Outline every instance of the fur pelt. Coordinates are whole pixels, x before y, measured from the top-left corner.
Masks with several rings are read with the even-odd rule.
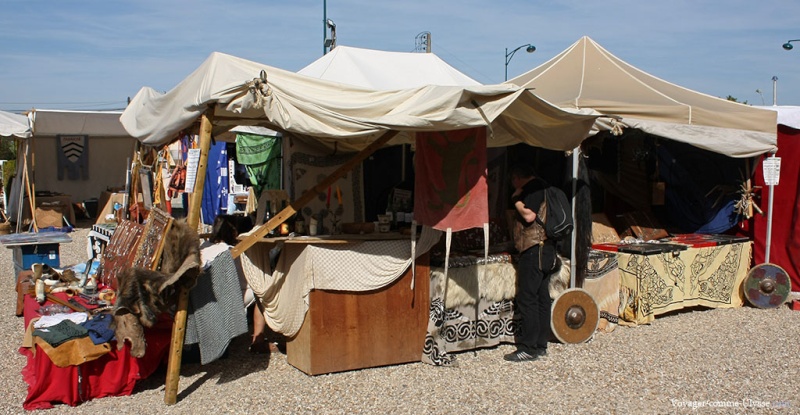
[[[554,300],[562,293],[569,288],[569,285],[571,276],[570,259],[559,255],[561,266],[559,270],[550,276],[548,287],[551,299]]]
[[[200,271],[200,243],[198,233],[190,228],[185,220],[176,220],[165,237],[160,271],[138,268],[127,268],[118,278],[118,287],[117,298],[112,313],[114,320],[112,327],[117,335],[118,347],[122,348],[126,339],[132,343],[131,354],[137,357],[143,356],[145,347],[144,328],[154,326],[159,315],[167,311],[167,301],[172,290],[166,290],[177,283],[189,287],[194,286]]]
[[[448,278],[446,306],[450,308],[466,305],[475,304],[478,295],[490,301],[499,301],[514,298],[516,291],[516,273],[514,265],[510,263],[493,263],[484,265],[472,265],[467,267],[449,268],[448,273]]]
[[[174,221],[171,227],[165,238],[160,270],[164,273],[170,275],[174,274],[181,266],[186,258],[197,258],[197,263],[200,264],[200,238],[196,231],[189,226],[185,219],[179,219]]]
[[[167,275],[161,272],[138,268],[128,268],[118,277],[118,293],[113,312],[114,316],[129,314],[135,315],[143,327],[152,327],[155,323],[158,316],[164,309],[165,301],[160,292],[160,287],[167,278]]]
[[[126,339],[131,345],[131,350],[130,352],[133,357],[140,358],[145,355],[146,347],[146,340],[144,334],[143,328],[136,316],[130,313],[124,313],[126,314],[114,315],[113,329],[117,338],[117,349],[121,350],[124,346]]]

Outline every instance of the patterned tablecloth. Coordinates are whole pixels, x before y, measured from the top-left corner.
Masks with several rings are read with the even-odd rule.
[[[741,286],[750,269],[752,250],[751,241],[726,245],[698,248],[690,248],[684,251],[644,256],[636,254],[617,253],[620,273],[620,314],[621,324],[632,325],[650,323],[658,315],[688,307],[697,306],[716,308],[729,308],[742,306],[744,301]]]
[[[509,254],[490,255],[487,261],[477,257],[451,257],[447,278],[447,291],[444,284],[445,276],[443,267],[431,266],[430,307],[428,328],[422,361],[433,365],[452,366],[457,364],[454,352],[458,352],[495,346],[502,343],[514,343],[518,327],[513,300],[516,288],[516,269]],[[620,276],[616,258],[613,253],[591,251],[584,289],[592,295],[601,310],[598,331],[612,332],[617,324],[619,312],[619,286]]]
[[[490,256],[489,263],[479,263],[453,259],[447,277],[448,283],[445,291],[445,281],[444,268],[431,266],[430,299],[430,308],[428,330],[423,351],[422,361],[433,365],[452,366],[456,365],[456,356],[450,353],[494,346],[503,343],[513,343],[517,326],[514,311],[513,301],[516,281],[516,271],[509,255]]]

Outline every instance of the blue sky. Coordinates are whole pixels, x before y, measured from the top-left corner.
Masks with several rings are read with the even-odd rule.
[[[509,63],[509,79],[540,65],[586,34],[624,61],[667,81],[714,96],[731,96],[754,105],[773,104],[773,76],[777,76],[777,101],[779,105],[800,105],[800,40],[795,49],[786,52],[780,46],[789,39],[800,39],[800,2],[784,0],[670,1],[636,0],[579,1],[575,0],[437,1],[327,0],[327,16],[336,22],[338,45],[407,52],[414,50],[416,34],[430,31],[433,52],[456,68],[480,82],[488,84],[503,82],[505,51],[530,42],[538,48],[534,54],[518,52]],[[295,72],[323,55],[323,0],[192,0],[79,1],[3,0],[0,16],[0,109],[12,111],[31,109],[119,109],[144,85],[166,92],[199,66],[215,50]]]

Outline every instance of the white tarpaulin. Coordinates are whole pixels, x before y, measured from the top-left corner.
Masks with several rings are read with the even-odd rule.
[[[377,90],[387,90],[415,88],[427,85],[456,86],[473,86],[481,84],[457,70],[432,53],[393,52],[341,46],[337,47],[302,69],[298,73],[307,76]]]
[[[0,137],[10,137],[27,138],[31,136],[31,131],[28,122],[28,118],[23,115],[2,111],[0,111]]]
[[[758,108],[777,112],[777,123],[783,125],[800,130],[800,106],[755,106]]]
[[[584,37],[545,63],[507,82],[511,84],[532,88],[537,95],[551,103],[565,109],[593,108],[601,113],[622,116],[623,124],[660,136],[733,157],[750,157],[774,150],[777,142],[776,120],[775,113],[693,91],[655,77],[617,58],[588,37]]]
[[[209,107],[213,107],[214,126],[257,125],[338,144],[342,151],[361,149],[388,130],[404,132],[454,130],[489,125],[489,146],[504,146],[519,142],[554,150],[574,149],[588,134],[596,118],[591,110],[569,112],[550,105],[526,89],[508,85],[460,87],[456,86],[431,86],[389,91],[377,91],[316,79],[221,53],[213,53],[201,66],[166,94],[147,87],[140,90],[121,116],[121,122],[130,135],[149,145],[163,145],[175,139],[179,131],[192,125]],[[400,134],[390,144],[411,143],[411,137]]]

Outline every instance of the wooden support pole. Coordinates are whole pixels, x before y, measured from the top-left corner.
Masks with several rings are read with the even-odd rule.
[[[180,375],[180,369],[186,326],[189,297],[189,288],[183,286],[179,288],[177,309],[173,326],[167,371],[164,402],[168,405],[176,404]],[[188,226],[196,230],[199,224],[202,198],[207,167],[207,161],[211,140],[212,123],[210,114],[202,114],[199,133],[200,139],[200,158],[197,169],[194,190],[191,194],[187,219]]]
[[[32,186],[28,162],[29,156],[32,160],[32,156],[30,153],[31,145],[30,140],[26,146],[26,150],[24,158],[23,169],[23,183],[24,189],[21,190],[23,200],[24,198],[24,194],[27,192],[29,200],[28,201],[31,214],[31,225],[34,232],[38,232],[38,227],[36,222],[35,201],[34,187]]]
[[[348,172],[354,169],[356,166],[398,134],[398,131],[389,131],[358,153],[335,171],[311,189],[307,191],[296,200],[292,202],[285,208],[265,223],[256,228],[253,232],[231,249],[232,256],[236,258],[261,239],[271,230],[275,228],[301,209],[315,197],[329,187]]]

